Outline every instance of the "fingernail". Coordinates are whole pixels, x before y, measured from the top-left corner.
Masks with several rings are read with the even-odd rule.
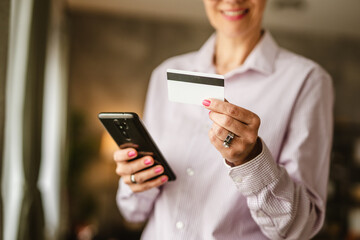
[[[152,164],[152,160],[151,159],[147,159],[144,161],[145,165],[149,165]]]
[[[164,175],[161,179],[161,183],[162,181],[163,183],[167,181],[169,179],[165,176]]]
[[[209,100],[203,100],[202,104],[207,107],[210,106],[211,101]]]
[[[209,116],[211,112],[212,111],[209,111]]]
[[[128,154],[129,157],[134,157],[136,154],[136,152],[134,151],[129,151]]]
[[[156,167],[154,171],[156,172],[154,173],[158,173],[162,172],[162,168],[160,167],[157,167],[157,169]]]

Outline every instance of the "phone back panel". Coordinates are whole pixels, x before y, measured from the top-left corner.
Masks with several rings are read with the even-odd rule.
[[[169,177],[169,181],[177,179],[176,177],[158,148],[136,113],[126,112],[122,112],[118,113],[100,113],[99,118],[102,123],[108,132],[112,137],[117,144],[121,149],[131,147],[137,149],[138,153],[138,157],[149,155],[153,157],[155,161],[155,164],[159,164],[163,166],[165,174]]]

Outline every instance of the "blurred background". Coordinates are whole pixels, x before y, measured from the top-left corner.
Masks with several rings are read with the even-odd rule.
[[[142,114],[150,74],[155,67],[169,57],[199,49],[214,31],[207,21],[201,0],[155,0],[149,1],[126,0],[0,0],[0,169],[2,202],[0,206],[2,239],[106,239],[139,239],[143,225],[125,222],[116,207],[115,198],[118,181],[111,153],[117,148],[105,132],[96,115],[103,111],[133,111]],[[281,46],[312,59],[324,67],[332,76],[336,94],[334,134],[331,169],[328,191],[327,215],[323,229],[314,239],[360,239],[360,4],[360,0],[268,0],[263,26],[270,31]]]

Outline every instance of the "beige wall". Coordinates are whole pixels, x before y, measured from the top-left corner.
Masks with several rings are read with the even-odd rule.
[[[142,114],[148,82],[153,69],[168,57],[198,49],[210,35],[213,30],[209,27],[201,27],[196,25],[176,23],[167,23],[160,21],[135,19],[110,16],[79,13],[74,13],[72,19],[70,69],[70,97],[71,107],[89,116],[88,121],[94,129],[99,129],[99,122],[96,115],[102,111],[134,111]]]
[[[303,0],[304,6],[298,9],[287,8],[287,9],[277,7],[280,2],[291,2],[288,0],[268,0],[268,6],[265,15],[265,25],[272,28],[295,32],[318,32],[326,34],[343,34],[360,37],[360,27],[359,29],[360,16],[359,12],[360,6],[360,1],[356,0]],[[66,0],[72,9],[88,10],[98,12],[103,12],[140,17],[148,17],[166,19],[175,19],[185,21],[204,23],[206,20],[202,4],[202,0],[153,0],[149,1],[137,0]],[[292,2],[298,2],[294,0]]]

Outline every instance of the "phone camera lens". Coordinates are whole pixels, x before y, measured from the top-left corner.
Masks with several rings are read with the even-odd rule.
[[[129,137],[126,131],[122,131],[123,136],[127,138],[129,138]]]
[[[120,125],[120,123],[118,119],[114,119],[114,124],[118,126]]]
[[[127,123],[125,122],[121,122],[119,126],[119,127],[121,130],[125,129],[129,129]]]

